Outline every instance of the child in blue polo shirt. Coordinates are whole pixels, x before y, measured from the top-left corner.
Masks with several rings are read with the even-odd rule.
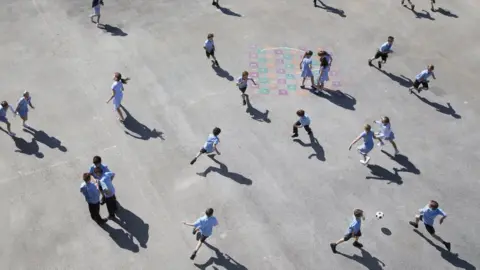
[[[359,160],[362,164],[367,165],[370,159],[368,155],[369,152],[373,149],[374,145],[374,139],[377,139],[375,135],[371,130],[371,126],[365,123],[364,127],[364,131],[350,144],[349,149],[350,150],[353,145],[361,139],[363,138],[364,142],[363,145],[359,146],[357,149],[359,153],[363,156],[363,160]]]
[[[382,63],[385,64],[387,60],[388,56],[389,53],[393,52],[391,49],[393,45],[394,39],[394,37],[393,36],[389,36],[387,42],[383,43],[377,51],[373,58],[369,59],[368,62],[369,65],[372,66],[372,61],[376,59],[381,58],[381,61],[378,61],[378,68],[381,69],[382,67]]]
[[[28,115],[29,107],[33,109],[35,108],[31,102],[31,96],[30,96],[28,91],[23,92],[23,96],[19,99],[15,112],[20,116],[23,121],[23,125],[26,129],[30,127],[25,123],[28,119]]]
[[[436,79],[434,72],[434,67],[433,65],[429,65],[429,66],[415,77],[415,80],[412,88],[408,89],[412,95],[414,88],[419,94],[422,90],[423,89],[428,90],[429,86],[428,83],[428,79],[431,75],[433,79]],[[420,89],[419,87],[421,83],[422,87]]]
[[[333,253],[337,253],[336,249],[337,245],[349,240],[353,237],[354,239],[353,246],[360,248],[364,247],[363,246],[362,244],[358,242],[359,237],[363,236],[362,235],[361,230],[361,226],[362,220],[365,220],[364,214],[363,210],[359,209],[355,209],[353,219],[349,227],[348,228],[346,233],[343,238],[339,240],[335,243],[331,243],[330,246],[332,250]]]
[[[309,116],[306,114],[304,110],[299,110],[295,113],[298,114],[296,115],[300,117],[298,121],[294,123],[293,128],[293,134],[291,137],[293,138],[298,137],[298,128],[304,127],[304,128],[308,135],[312,135],[313,134],[311,129],[309,126],[311,121]]]
[[[218,144],[220,140],[219,140],[218,136],[221,132],[221,128],[215,127],[212,132],[213,133],[208,136],[207,140],[196,156],[194,157],[190,163],[192,165],[196,162],[199,156],[206,153],[209,154],[213,153],[214,150],[219,156],[221,154],[220,153],[217,148],[217,144]]]
[[[214,34],[213,33],[209,33],[207,36],[207,40],[204,43],[204,47],[206,54],[206,56],[209,60],[211,56],[213,58],[212,63],[213,64],[217,66],[219,66],[219,64],[215,56],[215,46],[213,38],[214,38]]]
[[[103,0],[92,0],[92,8],[93,12],[90,16],[91,20],[92,23],[96,23],[97,27],[98,27],[100,23],[100,19],[101,15],[100,13],[101,5],[104,5]],[[95,17],[97,17],[97,21],[96,22],[92,19]]]
[[[426,229],[431,235],[434,238],[443,244],[444,244],[449,252],[451,248],[451,243],[444,241],[439,235],[435,234],[435,230],[433,226],[435,218],[439,215],[443,216],[442,217],[439,222],[441,225],[447,216],[443,210],[439,208],[438,202],[432,199],[425,207],[419,210],[419,215],[415,215],[415,221],[409,221],[409,224],[418,229],[418,224],[420,220],[424,223]]]
[[[189,226],[194,227],[194,228],[192,232],[195,236],[198,232],[200,235],[198,236],[200,236],[196,247],[190,258],[192,260],[195,258],[197,253],[199,249],[208,237],[212,235],[213,229],[213,227],[218,225],[218,223],[217,219],[213,215],[214,210],[212,208],[208,208],[205,212],[205,215],[201,217],[196,221],[192,223],[183,222],[183,224]]]
[[[8,135],[13,136],[15,136],[15,133],[11,132],[11,124],[6,116],[9,109],[11,110],[15,117],[15,111],[11,105],[9,105],[7,101],[3,101],[1,102],[0,113],[0,122],[2,122],[6,123]]]

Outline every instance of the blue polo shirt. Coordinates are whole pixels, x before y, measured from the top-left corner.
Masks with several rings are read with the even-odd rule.
[[[302,118],[301,116],[299,120],[298,120],[302,126],[306,126],[310,125],[310,118],[306,113]]]
[[[87,203],[91,204],[95,204],[100,202],[100,192],[95,184],[91,182],[85,183],[87,182],[83,182],[80,187],[80,191],[84,196]]]
[[[100,180],[101,177],[99,177],[95,175],[94,174],[94,169],[96,168],[95,164],[92,164],[89,170],[89,172],[95,179]],[[102,168],[104,174],[108,172],[110,172],[109,168],[107,168],[109,167],[103,164],[100,164],[99,167]]]
[[[431,76],[433,72],[429,72],[427,68],[426,70],[424,70],[419,74],[416,76],[416,80],[421,81],[419,82],[423,82],[425,81]]]
[[[358,219],[354,216],[352,221],[346,233],[346,234],[350,234],[354,233],[356,234],[360,231],[361,227],[361,218],[358,218]]]
[[[388,44],[390,43],[386,42],[385,43],[381,45],[379,49],[381,51],[379,52],[385,53],[390,52],[391,48],[393,44]]]
[[[423,218],[422,218],[424,223],[428,225],[433,226],[436,216],[440,215],[444,217],[446,217],[447,216],[445,212],[442,209],[438,208],[434,210],[429,208],[429,205],[427,205],[422,209],[420,209],[420,213],[422,214]]]
[[[210,134],[207,139],[203,147],[207,152],[208,153],[213,152],[214,150],[214,145],[217,145],[219,142],[219,138],[216,136],[212,134]]]
[[[106,198],[109,198],[115,195],[115,189],[112,182],[112,178],[116,175],[112,172],[107,172],[105,173],[104,173],[99,181],[99,183],[101,186]]]
[[[212,235],[213,227],[218,225],[218,221],[217,220],[214,216],[208,217],[205,215],[197,220],[194,224],[195,228],[198,228],[202,235],[207,236],[207,237]]]

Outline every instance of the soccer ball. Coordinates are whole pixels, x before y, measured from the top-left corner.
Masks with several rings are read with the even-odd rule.
[[[376,218],[378,219],[382,219],[384,216],[383,212],[376,212]]]

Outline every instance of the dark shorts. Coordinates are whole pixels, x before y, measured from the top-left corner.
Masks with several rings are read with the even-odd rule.
[[[205,153],[209,153],[205,148],[201,148],[200,151],[200,153],[205,154]]]
[[[343,239],[345,241],[347,241],[352,238],[352,233],[349,233],[345,235]],[[358,237],[362,236],[361,231],[359,231],[353,235],[356,237]]]
[[[239,86],[239,90],[243,93],[245,93],[245,92],[247,88],[248,87],[244,87],[240,88]]]
[[[207,58],[211,58],[209,57],[211,56],[215,57],[214,52],[215,54],[215,50],[210,51],[210,52],[206,50],[206,52],[205,50]]]
[[[0,116],[0,122],[8,123],[8,119],[6,117],[2,116]]]
[[[416,89],[418,89],[420,85],[421,84],[423,88],[428,89],[429,87],[428,82],[424,81],[426,82],[421,82],[417,80],[415,80],[413,86]]]
[[[203,244],[205,241],[208,237],[209,236],[206,236],[200,233],[200,238],[199,239]]]
[[[374,59],[376,59],[380,58],[384,61],[386,62],[388,57],[388,53],[384,53],[379,51],[377,51],[374,57]]]
[[[435,230],[433,226],[429,225],[424,223],[425,227],[428,233],[429,232],[431,235],[435,234]],[[423,217],[421,214],[420,219],[422,221],[423,221]]]

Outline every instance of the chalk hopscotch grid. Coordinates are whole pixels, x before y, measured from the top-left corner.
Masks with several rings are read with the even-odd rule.
[[[258,94],[265,94],[276,93],[282,96],[286,96],[290,94],[305,95],[309,95],[309,90],[300,89],[301,81],[301,72],[299,65],[303,57],[304,53],[307,49],[303,47],[294,48],[290,47],[260,47],[256,45],[249,46],[249,76],[253,78],[257,83],[257,85],[249,84],[249,87],[255,88]],[[340,75],[338,69],[332,68],[329,73],[330,80],[326,83],[325,87],[331,89],[341,87]],[[319,75],[319,62],[318,57],[315,53],[312,57],[312,67],[316,82]],[[324,49],[333,56],[332,50]],[[323,49],[319,47],[317,51]]]

